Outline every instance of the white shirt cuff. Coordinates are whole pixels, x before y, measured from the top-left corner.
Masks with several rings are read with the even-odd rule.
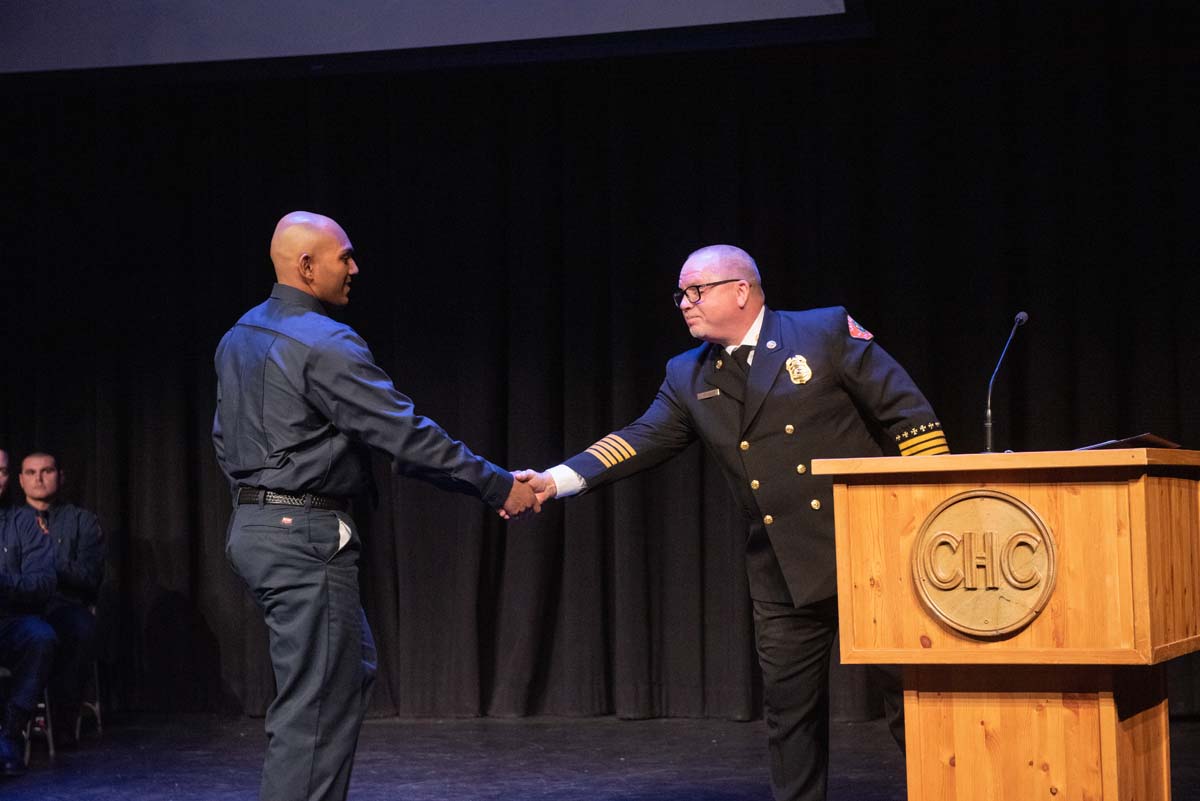
[[[556,498],[564,498],[579,494],[588,488],[586,482],[578,473],[566,466],[562,464],[547,469],[556,486]]]

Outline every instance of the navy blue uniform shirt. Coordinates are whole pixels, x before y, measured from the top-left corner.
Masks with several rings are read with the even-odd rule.
[[[40,614],[55,591],[56,581],[55,554],[51,538],[39,530],[33,516],[12,508],[0,508],[0,615]]]
[[[43,534],[47,534],[54,550],[57,575],[57,589],[52,607],[67,603],[87,605],[95,602],[103,579],[105,555],[104,537],[98,517],[94,513],[67,503],[55,503],[43,514],[48,531],[42,530],[37,522],[39,511],[30,506],[25,506],[21,513],[30,515]]]
[[[233,487],[242,486],[345,497],[356,495],[370,486],[369,445],[389,455],[396,473],[413,476],[448,490],[477,496],[496,509],[502,506],[512,486],[512,476],[454,439],[432,420],[416,414],[410,399],[396,390],[390,378],[375,362],[364,340],[349,326],[330,318],[320,301],[295,288],[276,283],[269,299],[247,312],[221,340],[214,359],[219,383],[213,437],[218,461]]]

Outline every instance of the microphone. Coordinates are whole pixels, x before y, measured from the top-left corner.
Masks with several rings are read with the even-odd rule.
[[[1017,329],[1028,321],[1029,317],[1025,311],[1021,311],[1016,314],[1012,328],[990,380],[988,386],[984,428],[985,428],[985,453],[993,453],[992,408],[991,402],[993,385],[1001,365]]]

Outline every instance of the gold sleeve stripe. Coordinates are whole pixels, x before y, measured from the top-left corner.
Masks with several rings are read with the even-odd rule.
[[[610,468],[636,455],[636,450],[624,439],[614,434],[610,434],[590,446],[586,451],[599,460],[606,468]]]
[[[603,464],[605,468],[609,468],[613,467],[615,463],[605,454],[594,446],[587,448],[586,452],[592,455]]]
[[[628,442],[618,435],[611,434],[603,439],[611,444],[615,444],[622,452],[626,459],[636,455],[636,451]]]
[[[948,445],[944,433],[937,431],[932,433],[900,443],[899,449],[902,456],[908,456],[920,454],[927,455],[938,453],[948,452]]]
[[[929,441],[936,438],[944,438],[944,433],[939,430],[932,430],[927,433],[923,433],[916,436],[910,436],[900,441],[900,448],[910,447],[914,445]]]
[[[942,446],[948,446],[944,436],[940,436],[933,439],[920,442],[915,442],[903,443],[900,447],[900,455],[905,456],[914,455],[925,452],[932,448]]]
[[[613,464],[619,463],[624,457],[617,449],[605,440],[600,440],[590,447],[604,453]]]

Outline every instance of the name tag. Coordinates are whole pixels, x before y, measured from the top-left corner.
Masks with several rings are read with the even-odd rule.
[[[702,392],[696,394],[697,400],[702,400],[710,398],[720,396],[720,389],[712,389]]]

